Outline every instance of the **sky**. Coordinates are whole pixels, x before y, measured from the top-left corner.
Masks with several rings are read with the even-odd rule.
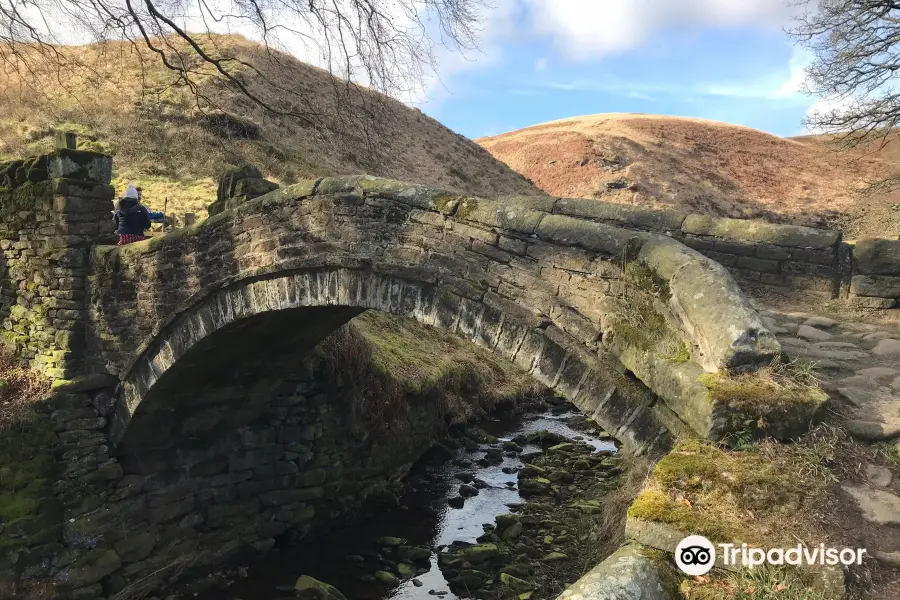
[[[441,50],[436,74],[427,81],[423,93],[407,101],[450,128],[470,138],[493,135],[560,118],[606,112],[634,112],[698,117],[748,126],[782,136],[804,134],[803,118],[817,101],[800,92],[810,55],[806,49],[794,46],[784,29],[790,27],[798,9],[791,0],[489,0],[493,6],[483,10],[477,50],[460,54]]]

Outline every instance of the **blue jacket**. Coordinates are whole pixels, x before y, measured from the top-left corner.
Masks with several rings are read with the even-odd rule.
[[[123,198],[118,201],[117,209],[114,214],[114,218],[117,224],[117,233],[121,235],[127,234],[136,235],[144,235],[145,230],[150,229],[151,223],[148,210],[135,199],[127,198]]]

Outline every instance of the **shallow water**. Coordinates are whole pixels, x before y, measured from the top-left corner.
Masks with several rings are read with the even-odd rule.
[[[509,505],[524,502],[516,487],[517,473],[503,473],[504,466],[514,469],[524,466],[521,458],[504,456],[502,464],[483,467],[474,462],[483,456],[489,444],[480,444],[477,451],[458,450],[452,461],[437,467],[421,466],[410,476],[408,489],[399,506],[382,509],[364,522],[306,539],[301,545],[274,550],[259,562],[249,565],[245,576],[227,588],[203,593],[200,599],[280,600],[294,597],[293,586],[298,576],[307,575],[336,586],[349,600],[423,600],[438,597],[448,600],[456,600],[437,564],[437,552],[454,541],[473,542],[485,532],[482,524],[493,523],[496,516],[510,512]],[[362,580],[381,568],[377,539],[384,536],[401,537],[410,545],[432,547],[430,567],[425,571],[393,588],[380,583]],[[570,412],[559,414],[548,413],[482,423],[481,429],[505,442],[519,435],[545,430],[592,445],[596,451],[616,451],[613,440],[597,438],[571,428],[565,420],[580,413]],[[462,472],[473,474],[487,485],[459,509],[448,507],[447,498],[457,496],[461,481],[454,476]],[[523,452],[540,452],[539,446],[526,445]],[[347,560],[351,555],[365,557],[363,563]],[[459,461],[472,461],[472,466],[459,466]]]

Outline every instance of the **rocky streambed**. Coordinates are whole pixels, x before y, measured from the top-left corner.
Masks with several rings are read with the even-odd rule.
[[[458,427],[420,459],[401,486],[389,498],[373,499],[366,514],[307,537],[301,545],[273,549],[264,559],[230,573],[218,573],[203,581],[204,592],[189,591],[182,596],[210,600],[283,600],[299,597],[363,600],[412,600],[465,598],[535,600],[552,599],[602,559],[602,509],[604,496],[616,486],[621,469],[614,439],[568,404],[561,404],[523,415],[509,415],[478,427]]]

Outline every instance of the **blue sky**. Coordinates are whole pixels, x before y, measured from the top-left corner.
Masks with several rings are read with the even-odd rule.
[[[430,81],[425,94],[414,104],[458,133],[473,138],[492,135],[555,119],[602,112],[640,112],[705,118],[749,126],[783,136],[803,133],[802,119],[816,100],[799,92],[809,53],[794,46],[784,31],[796,9],[783,0],[493,0],[494,8],[485,11],[479,52],[467,52],[464,58],[450,52],[442,53],[437,79]]]

